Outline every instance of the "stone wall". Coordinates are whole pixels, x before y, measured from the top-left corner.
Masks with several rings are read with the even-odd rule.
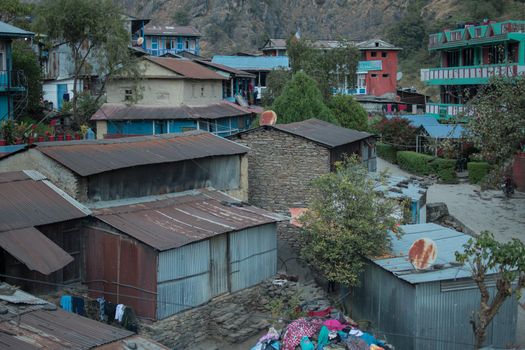
[[[207,339],[216,339],[222,343],[241,343],[263,330],[267,330],[272,323],[278,322],[278,319],[289,317],[288,313],[301,303],[314,300],[329,305],[324,290],[313,283],[305,285],[289,281],[283,286],[274,285],[270,279],[258,285],[238,292],[217,297],[205,305],[186,311],[149,325],[142,325],[139,333],[171,348],[182,349],[190,349]]]
[[[289,215],[289,208],[298,207],[307,207],[307,195],[309,191],[311,181],[323,174],[330,172],[330,153],[328,149],[306,139],[273,129],[260,128],[254,131],[239,134],[232,140],[252,148],[249,152],[249,202],[254,205],[283,214]]]

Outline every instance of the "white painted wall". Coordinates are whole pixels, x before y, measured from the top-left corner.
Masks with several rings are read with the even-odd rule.
[[[70,95],[70,100],[73,96],[74,79],[66,79],[64,80],[60,80],[44,81],[42,86],[43,92],[43,99],[49,101],[53,103],[53,108],[57,108],[58,104],[57,87],[60,84],[68,84],[67,89]],[[79,80],[77,83],[77,91],[82,93],[83,89],[83,81]]]

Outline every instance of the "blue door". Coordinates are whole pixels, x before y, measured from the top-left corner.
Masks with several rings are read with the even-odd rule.
[[[64,96],[65,95],[66,95],[68,91],[67,84],[58,84],[57,87],[57,109],[60,110],[61,110],[63,104]]]

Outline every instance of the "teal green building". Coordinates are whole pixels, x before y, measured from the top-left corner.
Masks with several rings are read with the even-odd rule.
[[[426,113],[443,120],[454,118],[463,112],[465,104],[474,96],[482,85],[487,84],[491,76],[504,76],[511,77],[525,74],[525,21],[510,20],[501,22],[487,22],[480,24],[467,24],[459,29],[449,30],[429,35],[428,50],[440,56],[440,68],[421,69],[421,80],[428,85],[435,85],[440,87],[440,103],[426,103]]]
[[[15,102],[15,97],[26,92],[24,73],[20,71],[14,71],[12,67],[12,43],[13,39],[23,38],[27,39],[32,38],[34,34],[1,21],[0,22],[0,121],[7,119],[13,118],[14,112],[16,107]]]

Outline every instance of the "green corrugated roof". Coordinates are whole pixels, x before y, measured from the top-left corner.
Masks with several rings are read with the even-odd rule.
[[[6,38],[23,37],[30,37],[34,36],[34,33],[27,31],[4,22],[0,21],[0,37]]]

